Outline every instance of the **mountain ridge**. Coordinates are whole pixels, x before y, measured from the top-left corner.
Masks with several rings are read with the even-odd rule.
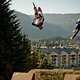
[[[80,13],[74,14],[44,14],[45,20],[43,27],[44,27],[43,30],[40,31],[37,27],[31,25],[33,24],[31,24],[33,16],[31,15],[27,15],[23,13],[19,12],[16,11],[15,14],[16,14],[18,19],[19,19],[20,23],[20,25],[22,28],[22,32],[26,32],[24,33],[28,34],[28,36],[32,39],[40,39],[54,37],[55,36],[66,37],[70,35],[71,35],[72,30],[75,24],[75,23],[79,17],[80,15]]]

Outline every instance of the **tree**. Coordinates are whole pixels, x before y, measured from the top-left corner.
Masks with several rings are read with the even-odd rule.
[[[43,69],[47,69],[51,68],[51,62],[49,58],[44,55],[46,54],[42,53],[38,53],[38,61],[37,65],[38,63],[38,68]]]
[[[23,64],[26,63],[27,59],[26,61],[26,55],[27,57],[30,52],[30,40],[24,36],[21,32],[20,24],[18,20],[16,19],[16,15],[14,14],[14,10],[10,10],[10,6],[9,8],[10,2],[12,0],[0,0],[0,80],[10,80],[15,69],[16,71],[17,67],[25,65]]]
[[[31,56],[30,56],[30,62],[28,63],[29,64],[29,67],[30,69],[34,69],[37,68],[38,65],[37,62],[38,62],[38,58],[40,58],[38,57],[38,53],[36,51],[33,51],[33,53],[31,54]],[[30,63],[30,64],[29,63]]]
[[[15,55],[15,60],[13,60],[17,62],[14,64],[14,71],[22,71],[20,72],[24,71],[28,71],[32,68],[28,68],[30,67],[30,59],[31,53],[30,55],[31,51],[31,42],[28,37],[28,36],[25,35],[27,34],[24,34],[22,40],[22,44],[20,45],[21,49],[20,49],[19,53],[16,53],[19,55],[16,56]],[[18,59],[17,57],[18,56]]]

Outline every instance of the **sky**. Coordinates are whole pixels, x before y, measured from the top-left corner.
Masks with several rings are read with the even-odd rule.
[[[34,11],[33,13],[33,8],[32,3],[34,2],[37,7],[38,7],[38,6],[42,8],[44,14],[45,13],[53,13],[60,14],[73,13],[80,13],[80,0],[12,0],[11,3],[11,4],[10,8],[25,14],[29,15],[33,15]]]

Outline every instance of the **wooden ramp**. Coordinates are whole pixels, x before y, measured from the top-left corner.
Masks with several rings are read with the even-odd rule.
[[[64,80],[80,80],[80,74],[65,74]]]
[[[33,73],[27,72],[29,73],[14,73],[11,80],[34,80],[32,79],[33,77]]]

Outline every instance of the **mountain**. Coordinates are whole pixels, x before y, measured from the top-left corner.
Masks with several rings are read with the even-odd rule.
[[[20,25],[22,28],[22,32],[26,32],[24,33],[28,34],[28,36],[32,39],[43,39],[57,36],[64,37],[66,37],[71,34],[71,32],[75,24],[75,23],[79,17],[80,15],[80,14],[44,14],[45,20],[43,27],[44,27],[43,30],[39,30],[37,27],[33,26],[32,27],[31,21],[32,23],[32,15],[27,15],[16,11],[15,14],[16,14],[18,19],[19,19],[20,23]]]

